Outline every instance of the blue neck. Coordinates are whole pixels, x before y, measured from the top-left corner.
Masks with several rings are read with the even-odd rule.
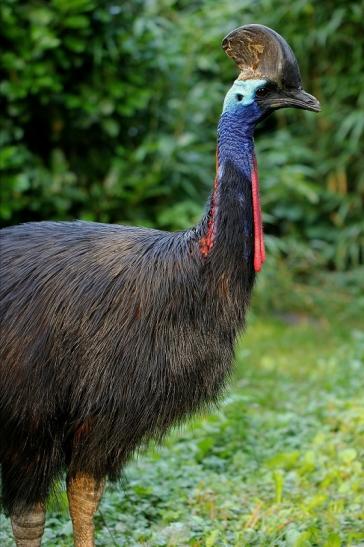
[[[210,261],[215,271],[222,273],[236,287],[244,280],[250,288],[255,277],[254,259],[255,245],[252,181],[254,164],[254,131],[256,123],[262,118],[263,113],[255,100],[256,90],[265,84],[265,80],[254,80],[242,81],[236,80],[224,99],[223,111],[218,126],[217,151],[217,173],[207,215],[201,223],[199,245],[201,254]]]
[[[201,253],[205,256],[210,256],[217,272],[223,267],[225,271],[229,271],[232,279],[237,275],[251,281],[254,277],[253,266],[254,248],[252,190],[251,186],[254,151],[253,133],[259,112],[254,104],[243,108],[230,108],[222,113],[218,127],[217,150],[217,171],[214,189],[211,195],[208,214],[202,223],[202,236],[200,242]]]
[[[238,108],[230,109],[222,114],[218,126],[218,136],[217,141],[219,166],[223,170],[224,164],[228,161],[232,162],[238,170],[242,172],[247,178],[251,179],[251,168],[254,152],[254,140],[253,138],[257,115],[255,104],[244,109],[244,111]]]

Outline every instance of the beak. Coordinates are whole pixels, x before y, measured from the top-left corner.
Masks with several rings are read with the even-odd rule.
[[[302,89],[289,89],[291,90],[281,89],[274,94],[266,97],[264,101],[266,107],[273,109],[276,109],[288,107],[293,107],[315,112],[319,112],[321,109],[319,101],[312,95],[311,95]]]

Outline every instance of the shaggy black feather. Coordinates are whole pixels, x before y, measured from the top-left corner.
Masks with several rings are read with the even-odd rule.
[[[96,478],[117,478],[125,462],[141,444],[153,438],[159,440],[171,425],[217,401],[231,369],[235,336],[244,327],[244,318],[254,280],[253,261],[253,229],[250,180],[240,170],[228,161],[224,166],[215,221],[218,228],[214,245],[206,259],[200,253],[199,240],[207,232],[208,214],[195,229],[174,233],[131,227],[84,222],[49,222],[29,223],[1,230],[0,318],[1,322],[0,367],[0,460],[2,467],[2,499],[5,512],[21,511],[36,502],[45,501],[53,483],[66,468],[71,476],[80,471],[89,473]]]

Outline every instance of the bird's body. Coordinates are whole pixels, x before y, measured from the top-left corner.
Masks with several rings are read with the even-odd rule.
[[[254,277],[252,261],[252,230],[245,236],[250,198],[243,195],[243,188],[249,193],[248,180],[231,163],[219,185],[227,185],[216,213],[217,226],[225,224],[224,230],[217,230],[214,245],[206,258],[201,253],[201,240],[208,230],[208,215],[196,229],[173,233],[154,230],[85,222],[44,222],[28,224],[1,230],[1,310],[3,343],[0,350],[0,453],[5,479],[3,495],[8,511],[45,496],[54,480],[67,465],[69,472],[86,471],[96,477],[117,476],[122,465],[140,443],[152,437],[160,438],[173,423],[217,400],[231,368],[235,336],[242,327]],[[27,466],[26,481],[19,473],[19,462],[16,461],[18,479],[12,488],[6,489],[7,467],[14,463],[14,454],[23,454]]]
[[[242,329],[255,277],[264,262],[264,249],[253,137],[254,127],[270,110],[270,97],[280,104],[283,87],[278,98],[267,80],[257,77],[235,83],[226,96],[218,130],[217,171],[206,215],[195,228],[178,233],[85,222],[39,222],[8,228],[1,231],[0,315],[2,342],[0,346],[0,457],[4,508],[12,517],[14,534],[19,546],[24,533],[29,535],[29,523],[37,521],[34,546],[39,544],[44,518],[44,507],[50,488],[66,468],[68,476],[68,493],[77,546],[92,545],[92,516],[101,494],[100,486],[106,477],[116,478],[124,463],[142,443],[152,438],[160,439],[171,425],[217,401],[231,370],[235,338]],[[318,109],[312,98],[299,88],[292,100],[292,87],[284,100],[289,105],[311,101],[309,109]],[[277,40],[274,32],[253,24],[253,33],[263,32],[263,40]],[[241,37],[236,47],[234,35],[228,46],[238,58]]]

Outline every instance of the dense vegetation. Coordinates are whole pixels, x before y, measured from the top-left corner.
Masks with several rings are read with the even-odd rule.
[[[213,178],[215,130],[224,94],[234,77],[234,67],[220,47],[221,38],[235,26],[254,21],[274,27],[290,41],[298,57],[307,89],[319,97],[324,108],[320,115],[292,111],[280,112],[270,119],[257,138],[266,228],[271,255],[287,257],[289,269],[304,274],[315,269],[351,270],[364,261],[364,221],[362,211],[364,191],[364,48],[362,36],[363,1],[330,1],[238,0],[162,0],[158,2],[109,0],[3,0],[0,6],[1,60],[1,141],[0,164],[3,182],[0,216],[3,225],[27,220],[76,218],[140,224],[178,229],[194,223],[199,217]]]

